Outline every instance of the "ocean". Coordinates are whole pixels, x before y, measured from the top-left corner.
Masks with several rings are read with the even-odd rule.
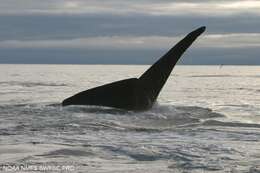
[[[0,172],[84,172],[117,173],[126,172],[130,173],[199,172],[212,172],[216,173],[229,172],[238,172],[253,173],[260,172],[260,66],[176,66],[158,98],[157,102],[151,110],[143,112],[125,111],[106,107],[90,106],[74,106],[62,107],[60,104],[62,100],[78,92],[113,81],[127,78],[140,76],[149,66],[143,65],[0,65]]]

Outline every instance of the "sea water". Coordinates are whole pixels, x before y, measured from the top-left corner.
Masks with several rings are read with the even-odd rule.
[[[78,92],[110,82],[122,79],[140,76],[149,66],[137,65],[0,65],[0,172],[37,172],[41,171],[52,172],[141,172],[215,172],[260,172],[260,67],[256,66],[176,66],[163,89],[157,102],[151,110],[144,112],[125,111],[106,107],[92,106],[74,106],[62,107],[60,104],[62,100]]]

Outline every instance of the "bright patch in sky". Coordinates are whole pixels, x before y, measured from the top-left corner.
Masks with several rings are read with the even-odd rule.
[[[204,15],[220,16],[227,15],[232,15],[242,13],[251,13],[255,14],[260,15],[260,2],[258,1],[248,1],[220,2],[216,1],[210,2],[212,1],[208,2],[179,2],[161,3],[148,5],[148,7],[144,6],[144,10],[146,7],[148,12],[149,9],[149,13],[157,15],[187,15],[193,13],[191,14]]]
[[[233,2],[221,4],[220,7],[231,9],[248,9],[246,10],[255,9],[259,9],[260,11],[260,1],[236,1],[238,2]]]
[[[79,8],[79,3],[75,1],[67,1],[69,2],[65,2],[64,5],[65,8]]]

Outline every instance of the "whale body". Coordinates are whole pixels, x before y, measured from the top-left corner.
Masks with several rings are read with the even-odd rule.
[[[139,111],[143,111],[151,108],[155,102],[160,92],[167,80],[171,72],[175,65],[182,55],[186,50],[196,39],[199,36],[205,31],[206,27],[200,27],[190,33],[184,38],[180,41],[163,56],[146,71],[138,78],[131,78],[114,82],[93,88],[83,91],[72,96],[64,100],[62,103],[63,106],[72,105],[93,105],[111,107],[128,110]]]

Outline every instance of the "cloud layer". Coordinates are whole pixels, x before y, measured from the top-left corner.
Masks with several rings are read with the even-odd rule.
[[[65,40],[22,40],[24,41],[16,40],[10,40],[0,41],[0,48],[46,48],[50,49],[61,48],[86,49],[95,49],[99,50],[104,49],[119,49],[123,50],[142,49],[165,49],[181,40],[183,37],[176,37],[154,36],[141,36],[137,37],[129,36],[114,36],[110,37],[94,37],[84,38]],[[202,48],[260,48],[260,44],[259,40],[260,36],[260,33],[237,33],[235,34],[215,34],[207,35],[198,40],[195,46]]]
[[[107,55],[106,59],[114,59],[110,62],[116,63],[114,56],[121,56],[125,63],[149,62],[148,51],[153,51],[157,56],[162,49],[165,51],[178,41],[186,34],[192,30],[203,25],[207,25],[207,32],[194,44],[193,48],[194,53],[198,56],[206,56],[201,58],[200,64],[216,62],[216,56],[221,59],[231,62],[242,64],[248,64],[248,58],[241,58],[242,54],[246,57],[251,56],[254,61],[250,64],[255,63],[260,64],[260,59],[257,61],[260,44],[259,20],[260,14],[260,2],[256,0],[169,0],[133,0],[129,1],[125,0],[109,0],[105,1],[87,0],[0,0],[0,62],[12,62],[19,56],[23,57],[32,56],[24,62],[45,62],[40,57],[52,56],[48,52],[62,51],[59,55],[67,58],[59,57],[61,64],[63,60],[72,63],[89,62],[93,61],[83,61],[83,52],[86,53],[85,58],[89,60],[91,58],[95,59],[102,58],[103,54],[88,53],[82,50],[95,51],[102,51]],[[126,59],[133,56],[144,57],[140,60]],[[232,51],[237,52],[238,49],[244,51],[237,55],[237,53],[231,55]],[[133,54],[133,50],[140,53],[141,55]],[[65,55],[65,51],[70,51],[71,54]],[[29,51],[36,52],[32,55]],[[76,59],[81,56],[81,61]],[[69,58],[67,55],[71,55],[71,60]],[[23,61],[21,57],[18,62]],[[12,61],[12,57],[16,57]],[[233,58],[236,55],[237,59]],[[119,58],[118,61],[122,62]],[[126,53],[132,53],[128,55]]]
[[[86,0],[43,0],[45,1],[37,0],[0,0],[1,4],[0,11],[1,14],[103,14],[126,15],[136,14],[155,15],[207,15],[205,16],[214,15],[232,15],[242,13],[248,13],[258,15],[260,15],[260,2],[256,0],[232,0],[226,1],[222,0],[208,1],[191,1],[187,0],[181,1],[173,1],[163,0],[159,1],[137,0],[128,1],[124,0],[110,0],[106,1]]]

